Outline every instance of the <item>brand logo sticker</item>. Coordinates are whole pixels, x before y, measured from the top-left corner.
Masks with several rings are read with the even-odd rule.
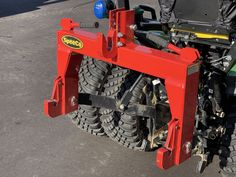
[[[63,44],[71,48],[76,49],[82,49],[83,47],[83,42],[79,39],[72,36],[66,35],[67,36],[63,36],[62,39]]]

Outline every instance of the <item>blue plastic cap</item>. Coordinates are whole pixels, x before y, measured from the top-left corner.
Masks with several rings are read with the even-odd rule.
[[[102,19],[107,17],[108,16],[108,12],[106,0],[97,0],[94,5],[94,14],[98,19]]]

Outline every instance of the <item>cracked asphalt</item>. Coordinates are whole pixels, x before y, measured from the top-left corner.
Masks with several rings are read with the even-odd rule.
[[[43,113],[43,100],[50,97],[51,92],[56,71],[56,32],[59,28],[59,22],[62,17],[70,17],[78,21],[85,22],[97,20],[93,17],[92,7],[93,1],[85,0],[1,0],[0,3],[0,177],[158,177],[221,177],[218,173],[218,160],[216,157],[213,163],[211,163],[203,175],[194,174],[197,158],[193,158],[179,166],[166,171],[158,170],[155,165],[155,152],[137,152],[126,149],[105,137],[96,137],[88,134],[78,129],[65,117],[60,117],[56,119],[47,119]],[[102,20],[100,31],[105,32],[107,27],[106,20]],[[152,0],[147,0],[146,3],[156,6],[156,1]],[[131,5],[142,3],[142,0],[134,0]],[[95,32],[99,30],[92,30]]]

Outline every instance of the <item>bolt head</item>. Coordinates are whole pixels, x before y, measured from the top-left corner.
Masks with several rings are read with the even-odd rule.
[[[174,32],[170,34],[172,35],[170,36],[175,37],[176,35],[176,33]]]
[[[71,99],[71,106],[73,106],[77,105],[78,101],[78,100],[74,95]]]
[[[119,107],[120,110],[124,110],[125,108],[124,104],[121,104]]]
[[[79,72],[80,69],[79,66],[75,68],[76,72]]]
[[[213,89],[208,89],[208,91],[211,95],[212,94],[214,93]]]
[[[230,65],[229,62],[223,62],[223,66],[226,67],[228,67]]]
[[[186,155],[187,154],[189,154],[191,152],[192,148],[192,143],[190,142],[186,142],[184,146],[185,146]]]
[[[118,38],[122,38],[124,36],[120,31],[117,35]]]
[[[226,58],[227,61],[232,61],[232,56],[230,55],[229,54]]]
[[[155,87],[155,85],[159,85],[161,83],[160,79],[156,79],[152,81],[152,83]],[[162,92],[162,91],[161,90],[161,92]]]
[[[123,45],[123,43],[122,42],[118,42],[117,45],[117,47],[122,47]]]
[[[225,113],[222,111],[223,112],[217,113],[217,115],[218,117],[223,118],[225,117]]]
[[[136,31],[137,29],[137,25],[133,24],[134,25],[130,25],[130,29]]]

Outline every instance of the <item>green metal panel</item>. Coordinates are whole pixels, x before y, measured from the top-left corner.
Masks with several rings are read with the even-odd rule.
[[[236,76],[236,63],[231,69],[228,74],[230,76]]]

